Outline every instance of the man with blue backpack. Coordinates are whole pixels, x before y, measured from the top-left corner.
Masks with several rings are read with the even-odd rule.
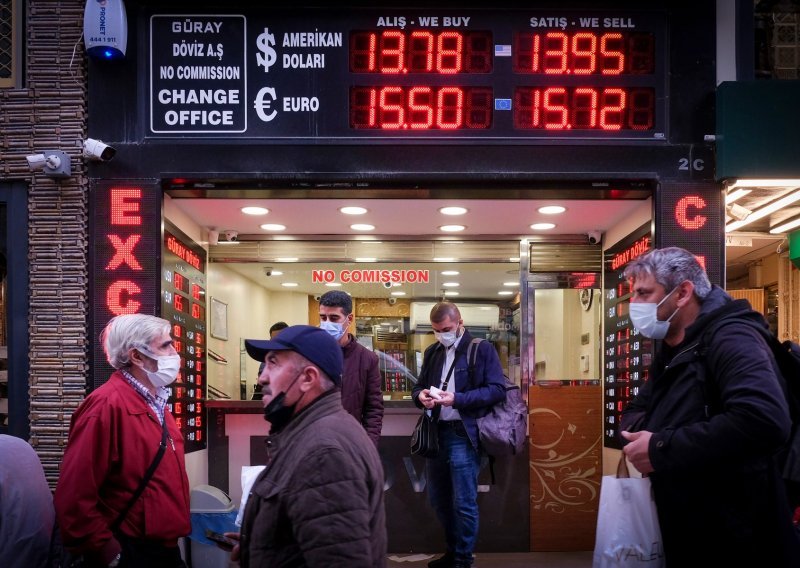
[[[621,422],[625,455],[641,474],[650,476],[661,529],[667,566],[747,566],[800,567],[800,538],[795,528],[782,474],[787,446],[792,435],[792,418],[786,396],[787,387],[770,345],[766,320],[745,301],[734,301],[723,289],[712,285],[696,257],[682,248],[654,249],[631,262],[624,273],[631,285],[630,319],[639,334],[656,340],[657,351],[650,378],[624,411]]]

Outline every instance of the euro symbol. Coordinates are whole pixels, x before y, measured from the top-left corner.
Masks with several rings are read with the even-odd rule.
[[[274,109],[268,115],[265,111],[271,110],[271,101],[275,101],[276,97],[275,89],[270,87],[264,87],[259,90],[255,100],[254,107],[260,119],[264,122],[268,122],[274,119],[277,113]],[[266,98],[268,94],[270,98]]]
[[[268,72],[270,67],[276,62],[276,52],[271,46],[275,46],[275,40],[274,35],[269,33],[268,28],[264,28],[264,32],[258,36],[256,42],[260,53],[256,54],[257,64],[264,67],[265,72]]]

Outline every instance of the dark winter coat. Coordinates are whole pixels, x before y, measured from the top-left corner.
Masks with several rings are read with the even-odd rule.
[[[382,424],[384,410],[382,384],[378,356],[358,342],[355,337],[350,334],[350,342],[342,348],[344,360],[341,391],[343,407],[362,424],[373,443],[377,446],[381,436]]]
[[[505,398],[505,379],[500,361],[493,345],[490,341],[478,342],[474,371],[470,376],[466,353],[473,336],[465,329],[456,349],[454,369],[450,380],[455,382],[455,396],[453,408],[457,410],[473,445],[477,450],[479,442],[477,419],[487,414],[491,407]],[[425,350],[419,378],[412,390],[412,399],[419,408],[423,407],[418,398],[421,391],[432,386],[440,386],[443,368],[446,356],[444,346],[437,341]]]
[[[800,545],[774,456],[788,440],[791,426],[789,411],[771,352],[759,332],[745,323],[727,323],[716,332],[705,350],[698,347],[702,333],[714,319],[732,313],[768,324],[746,301],[734,301],[716,285],[703,301],[699,317],[686,330],[684,341],[673,349],[661,345],[654,364],[652,376],[622,414],[621,430],[654,432],[649,443],[649,456],[655,472],[650,473],[669,567],[704,566],[800,566]]]
[[[271,568],[310,567],[328,568],[338,566],[369,568],[385,566],[387,546],[384,505],[384,481],[382,465],[376,449],[364,430],[342,407],[339,390],[333,390],[324,394],[292,419],[279,433],[267,438],[269,463],[254,483],[247,501],[243,518],[240,547],[242,567],[267,567]]]

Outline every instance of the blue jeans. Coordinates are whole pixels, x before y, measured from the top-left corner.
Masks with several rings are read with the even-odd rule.
[[[428,493],[431,504],[445,532],[447,551],[453,553],[456,561],[471,564],[473,551],[477,540],[479,521],[477,498],[478,477],[481,460],[479,453],[472,445],[461,424],[457,427],[447,427],[439,426],[439,437],[440,451],[438,456],[427,460]]]

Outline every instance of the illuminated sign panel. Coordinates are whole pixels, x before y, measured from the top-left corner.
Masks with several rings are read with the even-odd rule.
[[[181,371],[172,387],[169,404],[184,437],[186,452],[205,448],[206,428],[205,419],[206,379],[205,290],[205,251],[173,227],[167,227],[161,244],[161,192],[159,187],[95,181],[92,185],[91,214],[92,223],[91,230],[93,245],[90,249],[92,342],[90,391],[106,382],[114,370],[107,362],[99,337],[109,320],[117,315],[137,313],[159,315],[172,323],[172,333],[176,349],[181,356]]]
[[[172,323],[172,333],[176,349],[181,358],[181,368],[178,378],[172,386],[173,395],[170,399],[171,409],[184,436],[186,451],[191,452],[205,447],[207,429],[205,414],[207,367],[206,341],[207,337],[206,320],[206,280],[205,251],[170,223],[165,223],[162,253],[163,257],[161,283],[161,316]]]
[[[161,218],[160,191],[156,188],[133,184],[94,182],[92,189],[92,244],[90,248],[92,303],[92,379],[88,386],[90,390],[106,382],[114,370],[107,362],[99,337],[103,329],[110,319],[121,314],[142,313],[155,314],[159,313],[158,298],[158,278],[161,259],[159,241]]]
[[[433,10],[353,9],[332,11],[320,9],[302,13],[187,15],[152,15],[150,19],[150,131],[152,135],[194,133],[238,135],[276,142],[317,140],[326,142],[447,140],[468,143],[502,143],[552,139],[591,140],[665,141],[667,137],[667,17],[665,11],[617,11],[459,10],[442,13]]]
[[[603,342],[604,446],[619,449],[619,421],[622,411],[649,377],[653,356],[653,341],[641,335],[631,322],[628,309],[631,292],[628,281],[623,278],[625,267],[633,260],[653,247],[649,228],[643,228],[604,252],[605,271],[604,276],[604,338]]]

